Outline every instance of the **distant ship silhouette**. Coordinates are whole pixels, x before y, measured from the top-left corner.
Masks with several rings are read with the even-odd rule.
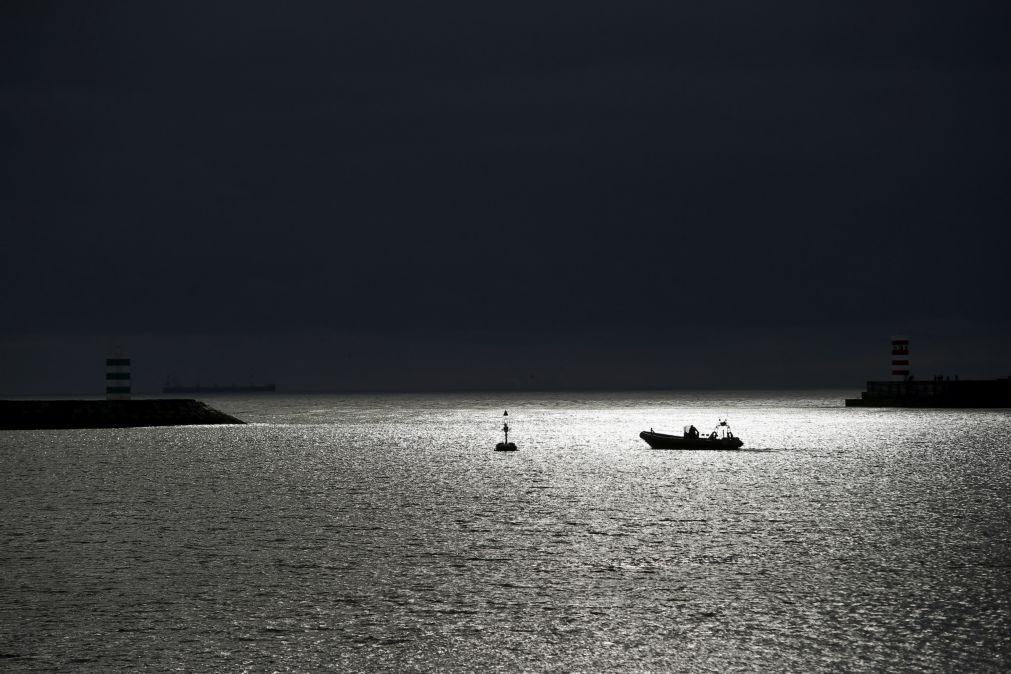
[[[274,383],[265,384],[225,385],[179,384],[172,382],[167,382],[163,387],[162,392],[167,394],[186,393],[270,393],[275,392],[276,388]]]

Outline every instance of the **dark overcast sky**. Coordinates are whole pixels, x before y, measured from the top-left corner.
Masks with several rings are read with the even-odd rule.
[[[1005,2],[659,2],[623,1],[290,3],[236,2],[5,2],[0,10],[0,299],[0,394],[99,391],[102,357],[117,347],[135,357],[138,387],[156,390],[168,374],[194,382],[272,380],[288,390],[853,385],[884,373],[890,335],[911,336],[917,375],[1007,376],[1011,371],[1011,321],[1007,312],[1011,155],[1011,10]]]

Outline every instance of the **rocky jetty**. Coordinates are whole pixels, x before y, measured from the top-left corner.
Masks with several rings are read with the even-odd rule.
[[[105,428],[226,424],[245,424],[241,420],[219,411],[200,401],[192,399],[145,399],[141,400],[0,400],[0,429],[12,430]]]

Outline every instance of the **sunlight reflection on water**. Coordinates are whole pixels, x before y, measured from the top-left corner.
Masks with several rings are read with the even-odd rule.
[[[514,670],[809,669],[1005,669],[1011,650],[1011,526],[1008,521],[1011,424],[1007,412],[844,409],[841,393],[777,393],[293,397],[219,398],[211,404],[255,422],[252,426],[0,433],[4,493],[1,655],[11,669],[277,669]],[[678,431],[688,422],[704,430],[725,416],[746,443],[743,451],[651,451],[637,436],[643,429]],[[506,407],[519,453],[492,453]]]

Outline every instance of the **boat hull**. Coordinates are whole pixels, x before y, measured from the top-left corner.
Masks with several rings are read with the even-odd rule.
[[[510,442],[508,443],[500,442],[495,446],[495,451],[519,451],[515,443]]]
[[[734,437],[720,438],[711,438],[705,437],[689,438],[679,435],[673,435],[646,431],[642,431],[639,436],[654,449],[703,450],[731,450],[740,448],[745,443],[739,438]]]

